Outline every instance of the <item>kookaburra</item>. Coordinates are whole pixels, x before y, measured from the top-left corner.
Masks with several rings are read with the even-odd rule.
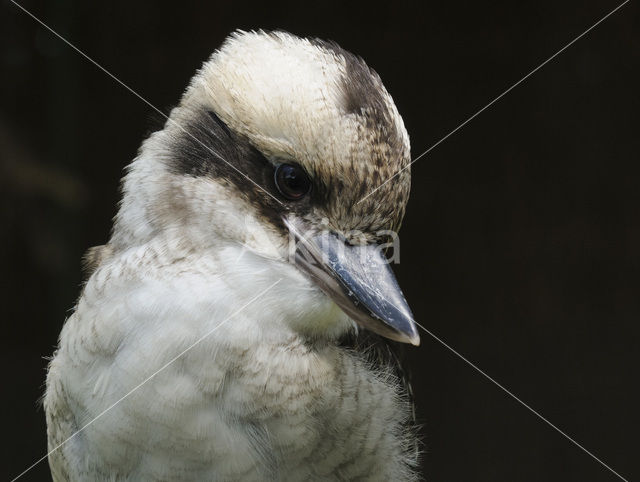
[[[91,272],[74,311],[64,326],[48,373],[45,400],[51,468],[55,481],[136,480],[252,481],[257,480],[415,480],[418,452],[408,393],[390,363],[377,363],[361,345],[344,343],[345,337],[370,332],[401,342],[420,343],[415,322],[381,249],[388,231],[399,228],[410,189],[408,136],[398,111],[377,74],[360,59],[331,42],[299,38],[285,32],[238,32],[232,34],[199,70],[162,129],[146,139],[123,179],[123,196],[108,244],[90,251]],[[401,169],[397,177],[365,197]]]

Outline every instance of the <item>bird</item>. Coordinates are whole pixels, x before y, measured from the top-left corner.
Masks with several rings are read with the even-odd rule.
[[[197,71],[161,129],[149,135],[126,170],[121,184],[122,196],[108,243],[87,251],[87,275],[79,299],[63,327],[47,373],[45,400],[50,470],[55,481],[109,480],[314,481],[327,480],[418,481],[420,442],[412,415],[413,403],[394,360],[374,355],[378,343],[419,345],[415,319],[384,255],[390,233],[399,230],[410,192],[410,143],[406,128],[394,102],[377,73],[360,58],[331,41],[302,37],[280,30],[234,31]]]

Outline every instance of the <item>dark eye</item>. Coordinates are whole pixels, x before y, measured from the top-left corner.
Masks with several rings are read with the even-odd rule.
[[[305,196],[310,190],[311,186],[311,182],[305,171],[300,166],[292,164],[281,164],[276,169],[274,177],[277,188],[282,195],[289,200],[299,200]]]

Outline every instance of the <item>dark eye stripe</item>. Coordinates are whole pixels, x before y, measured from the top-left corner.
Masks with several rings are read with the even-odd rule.
[[[274,165],[244,137],[237,134],[231,129],[214,113],[203,109],[189,118],[183,129],[171,139],[169,153],[162,158],[171,173],[195,177],[206,177],[219,180],[228,185],[234,186],[237,194],[251,202],[267,221],[286,232],[282,219],[285,211],[301,214],[308,212],[312,201],[311,196],[304,195],[295,202],[279,202],[275,199],[287,199],[278,187],[274,173]],[[229,162],[224,162],[212,152],[216,153]],[[320,192],[314,187],[313,192]],[[233,169],[230,164],[238,169]]]

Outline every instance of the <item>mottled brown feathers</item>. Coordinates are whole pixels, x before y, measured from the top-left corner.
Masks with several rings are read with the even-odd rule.
[[[107,244],[89,248],[84,255],[82,260],[83,270],[85,277],[89,278],[102,262],[112,254],[112,247]]]

